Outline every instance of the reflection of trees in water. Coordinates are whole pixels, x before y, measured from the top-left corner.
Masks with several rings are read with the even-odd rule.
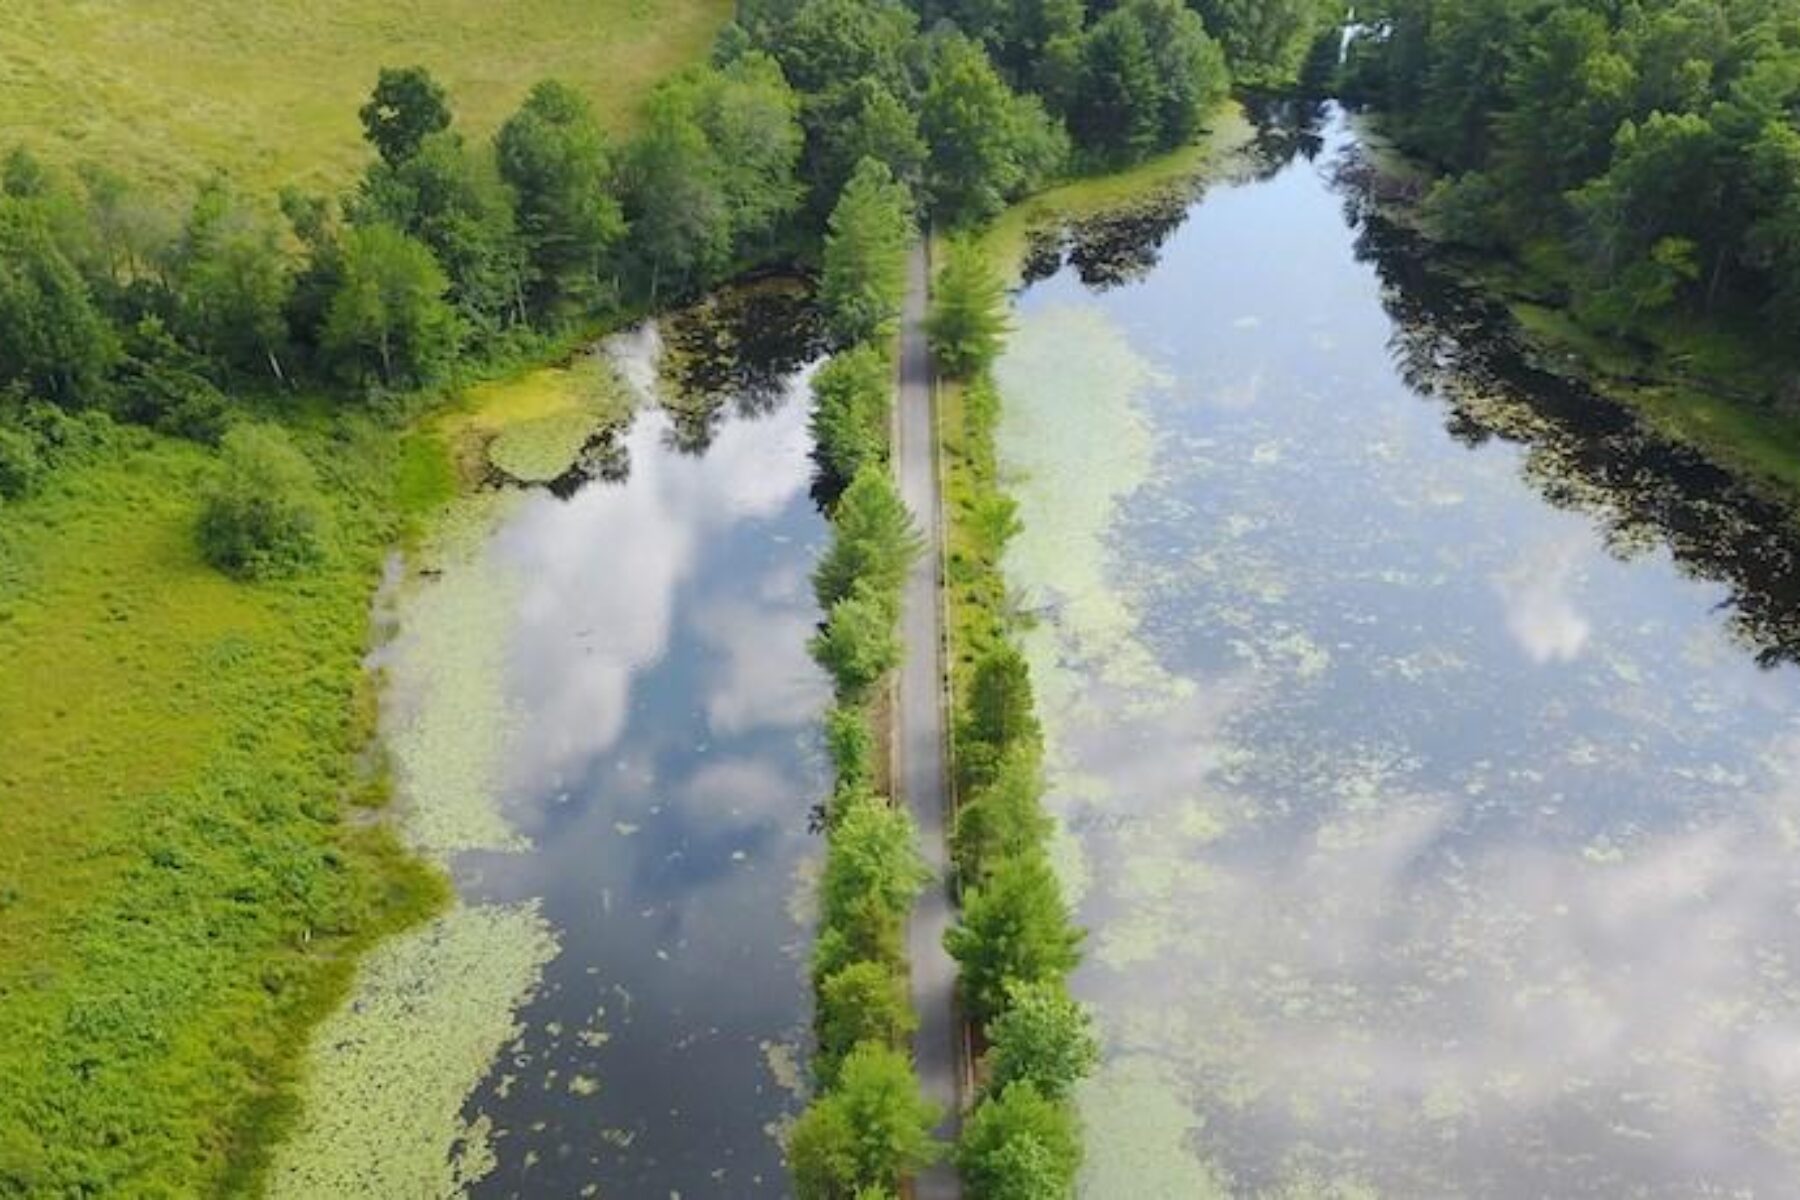
[[[1101,292],[1144,279],[1157,266],[1164,246],[1185,221],[1204,192],[1204,182],[1196,181],[1171,187],[1116,210],[1032,231],[1021,273],[1025,286],[1049,278],[1068,265],[1088,289]],[[1249,177],[1260,180],[1273,177],[1298,157],[1311,161],[1324,149],[1323,126],[1331,108],[1323,101],[1273,96],[1251,96],[1244,106],[1256,129],[1248,157]]]
[[[1252,164],[1255,179],[1265,180],[1273,177],[1297,159],[1313,162],[1324,149],[1324,126],[1332,108],[1324,99],[1272,94],[1252,94],[1244,99],[1245,110],[1255,129]]]
[[[1691,450],[1654,436],[1624,408],[1581,384],[1534,366],[1504,309],[1430,265],[1430,247],[1377,212],[1368,183],[1372,174],[1353,162],[1340,173],[1359,258],[1374,264],[1384,285],[1383,303],[1396,325],[1389,346],[1399,373],[1410,388],[1444,402],[1446,429],[1470,448],[1497,438],[1526,447],[1525,476],[1546,501],[1559,508],[1583,512],[1600,523],[1608,547],[1622,559],[1665,545],[1686,573],[1726,586],[1730,627],[1766,667],[1800,660],[1800,531],[1780,507],[1762,499]]]
[[[751,420],[774,411],[784,401],[791,377],[825,350],[824,333],[810,288],[798,280],[783,278],[724,288],[694,306],[668,317],[663,324],[665,355],[662,368],[669,396],[665,406],[669,414],[668,444],[680,453],[699,455],[708,448],[727,414]]]
[[[1185,221],[1195,199],[1195,189],[1182,188],[1138,202],[1126,209],[1067,223],[1059,227],[1033,231],[1022,274],[1023,282],[1028,285],[1056,274],[1065,264],[1075,270],[1082,283],[1094,292],[1104,291],[1145,278],[1158,263],[1163,245]]]
[[[629,449],[620,430],[608,429],[590,440],[582,449],[574,465],[562,475],[549,483],[548,490],[559,499],[570,499],[591,481],[620,485],[629,479],[631,465]]]

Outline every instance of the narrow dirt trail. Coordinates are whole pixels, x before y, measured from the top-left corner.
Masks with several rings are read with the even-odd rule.
[[[926,248],[919,244],[910,257],[900,356],[896,464],[901,492],[925,539],[925,548],[906,582],[903,622],[906,655],[900,676],[898,739],[900,794],[918,824],[922,851],[933,876],[913,912],[908,937],[913,1003],[921,1021],[913,1044],[917,1068],[926,1096],[943,1107],[946,1115],[937,1132],[944,1141],[953,1141],[960,1123],[961,1034],[955,1008],[956,967],[942,942],[955,917],[946,844],[949,810],[944,693],[944,631],[940,598],[941,504],[932,367],[924,328],[929,282]],[[957,1200],[962,1193],[954,1168],[942,1163],[917,1177],[913,1192],[917,1200]]]

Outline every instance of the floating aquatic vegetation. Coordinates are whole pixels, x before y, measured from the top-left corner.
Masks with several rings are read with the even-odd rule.
[[[1800,940],[1790,916],[1800,902],[1793,671],[1758,669],[1792,657],[1793,533],[1646,446],[1642,435],[1486,366],[1483,324],[1466,313],[1433,316],[1344,254],[1341,201],[1302,167],[1244,205],[1226,194],[1184,226],[1147,282],[1091,298],[1069,272],[1022,301],[1015,349],[1037,343],[1054,367],[1005,377],[1001,456],[1015,470],[1026,531],[1005,566],[1041,620],[1028,636],[1048,734],[1054,807],[1087,884],[1080,907],[1092,949],[1073,986],[1096,1010],[1108,1061],[1081,1099],[1090,1148],[1082,1195],[1330,1197],[1485,1194],[1496,1178],[1537,1194],[1778,1193],[1800,1162],[1800,1092],[1764,1052],[1800,1041]],[[1097,328],[1116,346],[1154,346],[1171,384],[1117,366],[1084,376]]]
[[[462,851],[516,849],[524,844],[503,816],[498,798],[499,769],[507,735],[517,718],[507,704],[505,686],[505,635],[514,618],[515,583],[486,552],[487,536],[515,501],[507,493],[483,493],[456,500],[420,555],[420,577],[403,590],[397,605],[402,633],[383,653],[389,677],[385,738],[396,768],[405,833],[414,846],[444,862]]]
[[[562,478],[578,466],[599,440],[627,420],[634,406],[631,395],[603,355],[587,355],[569,367],[542,369],[502,385],[490,385],[481,410],[510,412],[486,448],[487,463],[509,481],[524,484],[549,484]],[[525,396],[495,395],[493,388],[533,394]]]
[[[377,948],[362,966],[353,1000],[318,1029],[300,1126],[278,1151],[269,1188],[275,1200],[417,1197],[456,1198],[492,1167],[491,1129],[484,1120],[465,1121],[464,1101],[502,1049],[519,1031],[513,1011],[532,992],[544,964],[556,953],[556,941],[533,906],[460,906],[439,919]]]
[[[1199,1129],[1184,1091],[1163,1066],[1151,1057],[1131,1055],[1109,1059],[1092,1078],[1080,1084],[1078,1098],[1086,1132],[1087,1152],[1080,1180],[1080,1194],[1095,1197],[1138,1197],[1151,1200],[1221,1200],[1233,1195],[1229,1182],[1194,1153],[1192,1142]]]

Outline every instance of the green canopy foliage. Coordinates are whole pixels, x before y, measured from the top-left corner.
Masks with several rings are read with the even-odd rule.
[[[855,169],[828,221],[819,294],[829,328],[839,341],[848,344],[890,336],[896,331],[905,288],[907,249],[914,235],[910,214],[911,197],[883,162],[865,158]]]
[[[1089,1013],[1058,985],[1016,984],[1009,989],[1006,1009],[989,1025],[991,1090],[1003,1094],[1010,1086],[1026,1084],[1051,1101],[1067,1101],[1074,1087],[1098,1064],[1099,1052]]]
[[[446,91],[423,66],[381,69],[370,99],[359,111],[366,139],[387,164],[396,165],[415,153],[428,135],[448,129],[452,120]]]
[[[495,144],[500,173],[516,195],[518,230],[527,264],[532,311],[542,314],[595,305],[605,294],[609,255],[626,230],[621,207],[610,186],[611,158],[607,142],[585,98],[571,86],[547,79],[533,88],[521,109],[500,128]]]
[[[960,966],[962,992],[972,1018],[985,1022],[1005,1011],[1010,989],[1017,984],[1060,983],[1077,964],[1083,933],[1073,924],[1054,872],[1043,855],[1031,854],[1000,861],[979,884],[965,890],[961,921],[946,934],[945,945]]]
[[[320,558],[326,523],[325,510],[314,469],[280,427],[245,423],[230,430],[222,440],[220,477],[204,499],[198,526],[199,545],[208,561],[227,574],[251,580],[282,576],[302,569]]]
[[[1072,1196],[1075,1178],[1081,1159],[1079,1131],[1069,1107],[1046,1097],[1029,1083],[1015,1083],[977,1107],[966,1124],[955,1156],[969,1195],[977,1200],[1056,1200]]]
[[[787,1152],[797,1194],[804,1200],[849,1200],[875,1189],[880,1193],[896,1194],[901,1178],[938,1158],[939,1148],[930,1135],[939,1113],[921,1094],[906,1055],[879,1043],[863,1043],[844,1059],[836,1088],[816,1101],[798,1120],[788,1135]]]
[[[1441,234],[1488,249],[1529,253],[1537,264],[1568,263],[1560,278],[1587,323],[1627,334],[1664,314],[1756,312],[1773,339],[1800,337],[1800,314],[1794,303],[1795,196],[1800,193],[1800,165],[1787,150],[1800,135],[1800,34],[1790,14],[1762,0],[1651,0],[1629,5],[1541,0],[1385,0],[1367,34],[1355,41],[1345,84],[1354,96],[1385,107],[1401,143],[1457,176],[1435,190],[1428,211]]]
[[[324,334],[326,347],[347,377],[358,382],[378,382],[389,387],[417,384],[435,377],[448,365],[457,346],[458,322],[445,297],[450,283],[427,246],[389,225],[378,224],[351,230],[344,241],[341,279],[328,311]]]
[[[970,378],[983,372],[998,356],[1008,325],[1006,293],[1002,281],[977,243],[957,239],[948,243],[946,258],[934,281],[932,309],[926,327],[938,366],[953,378]]]

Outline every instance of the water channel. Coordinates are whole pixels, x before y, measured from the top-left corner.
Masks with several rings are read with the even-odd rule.
[[[806,969],[819,845],[811,820],[828,782],[818,726],[830,689],[805,649],[818,617],[809,576],[827,532],[814,492],[806,378],[822,349],[810,297],[789,282],[732,287],[694,308],[617,336],[567,369],[534,374],[481,395],[475,414],[509,413],[507,453],[489,447],[490,484],[456,501],[388,590],[383,724],[408,841],[449,868],[458,900],[441,918],[378,947],[360,972],[354,997],[320,1031],[302,1126],[275,1167],[276,1196],[783,1196],[789,1191],[778,1135],[802,1105],[811,1008]],[[540,447],[561,441],[572,401],[584,412],[590,388],[635,394],[638,410],[626,429],[591,436],[573,467]],[[518,487],[500,474],[500,461],[542,465],[547,486]]]
[[[1105,1062],[1082,1098],[1089,1145],[1082,1193],[1097,1200],[1247,1196],[1771,1196],[1791,1194],[1800,1168],[1800,537],[1790,522],[1693,458],[1648,438],[1621,414],[1533,367],[1481,304],[1429,270],[1414,243],[1361,199],[1357,128],[1334,108],[1267,114],[1256,157],[1239,178],[1152,214],[1078,227],[1038,243],[1004,360],[1002,456],[1026,526],[1006,565],[1020,604],[1037,618],[1027,638],[1051,744],[1059,864],[1092,934],[1075,990],[1096,1009]]]

